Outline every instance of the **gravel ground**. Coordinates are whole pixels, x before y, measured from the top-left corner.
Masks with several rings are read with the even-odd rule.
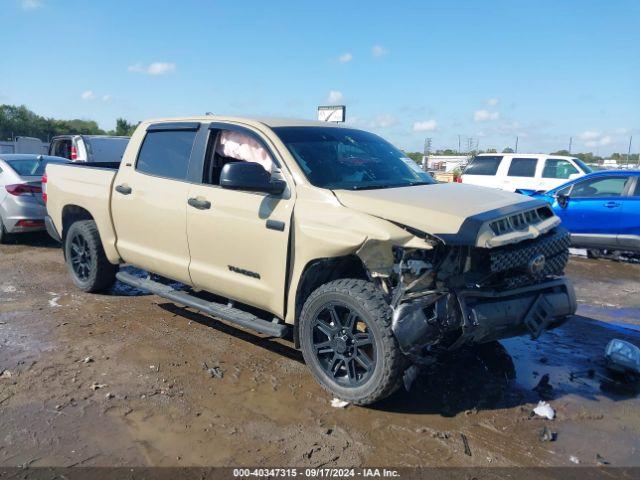
[[[605,345],[614,336],[640,344],[640,266],[604,260],[572,259],[568,268],[580,301],[578,316],[535,342],[523,337],[459,353],[421,374],[412,387],[371,408],[331,408],[330,399],[310,377],[300,355],[289,343],[260,337],[122,285],[103,295],[85,294],[72,287],[59,248],[42,235],[20,238],[18,243],[0,247],[0,465],[61,466],[233,466],[538,466],[595,465],[597,454],[612,465],[640,466],[640,427],[638,390],[621,388],[599,377],[606,372],[600,362]],[[557,413],[553,421],[530,415],[540,398],[547,400]],[[222,371],[222,378],[209,376],[202,364]],[[555,435],[555,442],[540,440],[544,428]],[[591,370],[595,375],[580,374],[576,379],[570,374]]]

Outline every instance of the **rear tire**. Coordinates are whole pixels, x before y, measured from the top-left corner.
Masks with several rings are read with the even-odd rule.
[[[110,288],[114,283],[118,266],[110,263],[105,255],[96,224],[93,220],[84,220],[73,223],[65,236],[64,247],[66,261],[72,280],[78,288],[86,292],[98,292]]]
[[[391,330],[392,312],[381,291],[370,282],[358,279],[340,279],[323,285],[313,292],[305,302],[299,320],[301,349],[306,363],[319,384],[337,398],[356,404],[363,405],[375,403],[390,395],[400,386],[406,361]]]

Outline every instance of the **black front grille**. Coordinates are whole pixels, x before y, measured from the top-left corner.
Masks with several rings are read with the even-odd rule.
[[[537,238],[516,244],[487,250],[489,266],[492,276],[493,283],[500,282],[506,288],[515,288],[537,282],[548,276],[555,275],[562,275],[569,257],[570,236],[568,231],[563,228],[557,228],[552,231]],[[545,258],[544,268],[539,272],[533,274],[530,270],[530,262],[541,253]]]

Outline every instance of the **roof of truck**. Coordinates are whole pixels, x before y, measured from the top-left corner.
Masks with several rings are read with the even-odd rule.
[[[251,124],[262,124],[272,128],[281,127],[316,126],[343,128],[350,127],[342,123],[315,121],[317,120],[283,118],[261,117],[242,117],[214,115],[171,118],[158,118],[145,121],[144,123],[183,122],[223,122],[227,121]]]

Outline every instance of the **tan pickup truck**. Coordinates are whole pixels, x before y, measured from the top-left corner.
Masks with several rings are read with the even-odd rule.
[[[90,293],[109,289],[116,279],[239,326],[271,336],[292,339],[319,383],[337,397],[360,405],[375,402],[391,394],[401,382],[403,371],[413,363],[430,363],[442,353],[463,346],[528,333],[534,338],[576,312],[576,301],[571,284],[561,276],[568,258],[569,236],[546,203],[512,193],[461,184],[439,184],[394,146],[372,133],[331,124],[303,121],[205,116],[142,122],[133,135],[120,164],[48,165],[45,180],[49,234],[61,241],[71,277],[79,288]],[[149,272],[148,279],[118,268],[125,263]]]

